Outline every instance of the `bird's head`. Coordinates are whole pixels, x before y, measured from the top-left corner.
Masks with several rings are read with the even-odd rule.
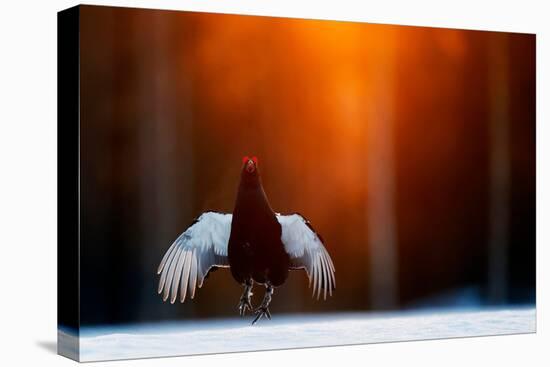
[[[262,181],[258,164],[258,159],[254,156],[250,157],[245,155],[242,160],[242,167],[241,171],[239,187],[239,195],[249,193],[252,191],[259,190],[265,197],[265,193],[263,191]]]
[[[243,157],[243,172],[244,174],[253,175],[257,175],[258,167],[258,161],[257,157],[250,157],[247,156]]]

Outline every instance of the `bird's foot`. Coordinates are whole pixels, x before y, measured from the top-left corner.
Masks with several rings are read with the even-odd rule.
[[[253,325],[263,317],[265,317],[264,316],[270,320],[271,320],[271,314],[268,307],[266,306],[259,306],[254,312],[256,315],[255,319],[253,320],[252,325]]]
[[[240,316],[244,316],[247,310],[252,310],[253,308],[251,304],[250,297],[243,297],[245,296],[241,297],[238,307]]]
[[[252,325],[253,325],[263,317],[265,316],[267,318],[271,320],[271,314],[268,308],[269,304],[270,304],[273,292],[273,288],[269,282],[266,286],[266,292],[263,300],[259,307],[254,311],[256,315],[255,319],[253,320]]]

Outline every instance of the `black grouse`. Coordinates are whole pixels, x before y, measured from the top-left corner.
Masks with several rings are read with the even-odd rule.
[[[313,282],[313,297],[317,292],[317,300],[322,292],[324,300],[335,288],[335,270],[332,260],[323,244],[321,236],[316,233],[308,221],[299,214],[283,215],[273,212],[263,188],[256,157],[244,157],[239,187],[233,214],[206,212],[197,218],[175,241],[166,252],[157,270],[160,277],[158,292],[165,302],[170,296],[171,303],[175,303],[179,290],[181,303],[185,301],[188,293],[190,298],[194,298],[196,286],[200,287],[210,271],[219,267],[229,267],[233,278],[245,288],[238,306],[241,317],[248,310],[252,310],[251,300],[253,283],[265,285],[266,291],[261,305],[254,311],[256,315],[253,324],[264,316],[271,319],[269,308],[274,288],[283,284],[287,280],[289,270],[304,269],[309,277],[310,287]]]

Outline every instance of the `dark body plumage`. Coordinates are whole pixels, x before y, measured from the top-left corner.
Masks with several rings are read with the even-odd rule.
[[[242,171],[231,227],[231,232],[228,245],[228,258],[232,275],[237,282],[244,284],[252,280],[258,283],[276,287],[284,283],[288,275],[290,260],[281,238],[281,226],[268,201],[262,185],[260,176],[257,167],[253,172],[249,172],[245,166]]]
[[[243,317],[248,310],[255,312],[254,324],[263,317],[272,318],[269,308],[275,288],[283,284],[287,279],[289,270],[305,270],[313,288],[312,296],[321,297],[321,289],[324,300],[335,288],[334,264],[323,244],[321,237],[314,231],[307,219],[297,213],[286,215],[276,213],[272,210],[262,186],[256,158],[244,157],[240,181],[233,213],[231,214],[210,211],[202,214],[176,239],[166,252],[159,265],[157,272],[160,276],[158,291],[165,301],[175,302],[179,293],[181,303],[187,298],[194,298],[196,289],[201,287],[210,272],[220,267],[229,268],[235,280],[244,286],[238,306],[239,313]],[[265,285],[264,298],[258,307],[253,308],[251,301],[254,282]]]

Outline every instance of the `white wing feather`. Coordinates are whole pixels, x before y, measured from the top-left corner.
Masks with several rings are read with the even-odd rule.
[[[313,297],[317,291],[317,298],[318,300],[323,288],[323,298],[326,299],[327,291],[331,297],[332,292],[335,288],[335,270],[333,262],[323,244],[322,240],[312,228],[307,220],[299,214],[285,215],[277,214],[277,218],[282,228],[282,241],[291,260],[291,268],[296,269],[305,269],[309,279],[310,287],[313,283]]]
[[[201,287],[208,272],[213,266],[220,267],[229,267],[227,256],[228,243],[231,230],[232,215],[213,212],[205,212],[189,228],[179,236],[166,252],[156,272],[160,275],[158,293],[163,295],[164,302],[170,297],[171,304],[176,301],[179,287],[180,293],[180,301],[184,302],[187,296],[194,298],[196,286]]]

